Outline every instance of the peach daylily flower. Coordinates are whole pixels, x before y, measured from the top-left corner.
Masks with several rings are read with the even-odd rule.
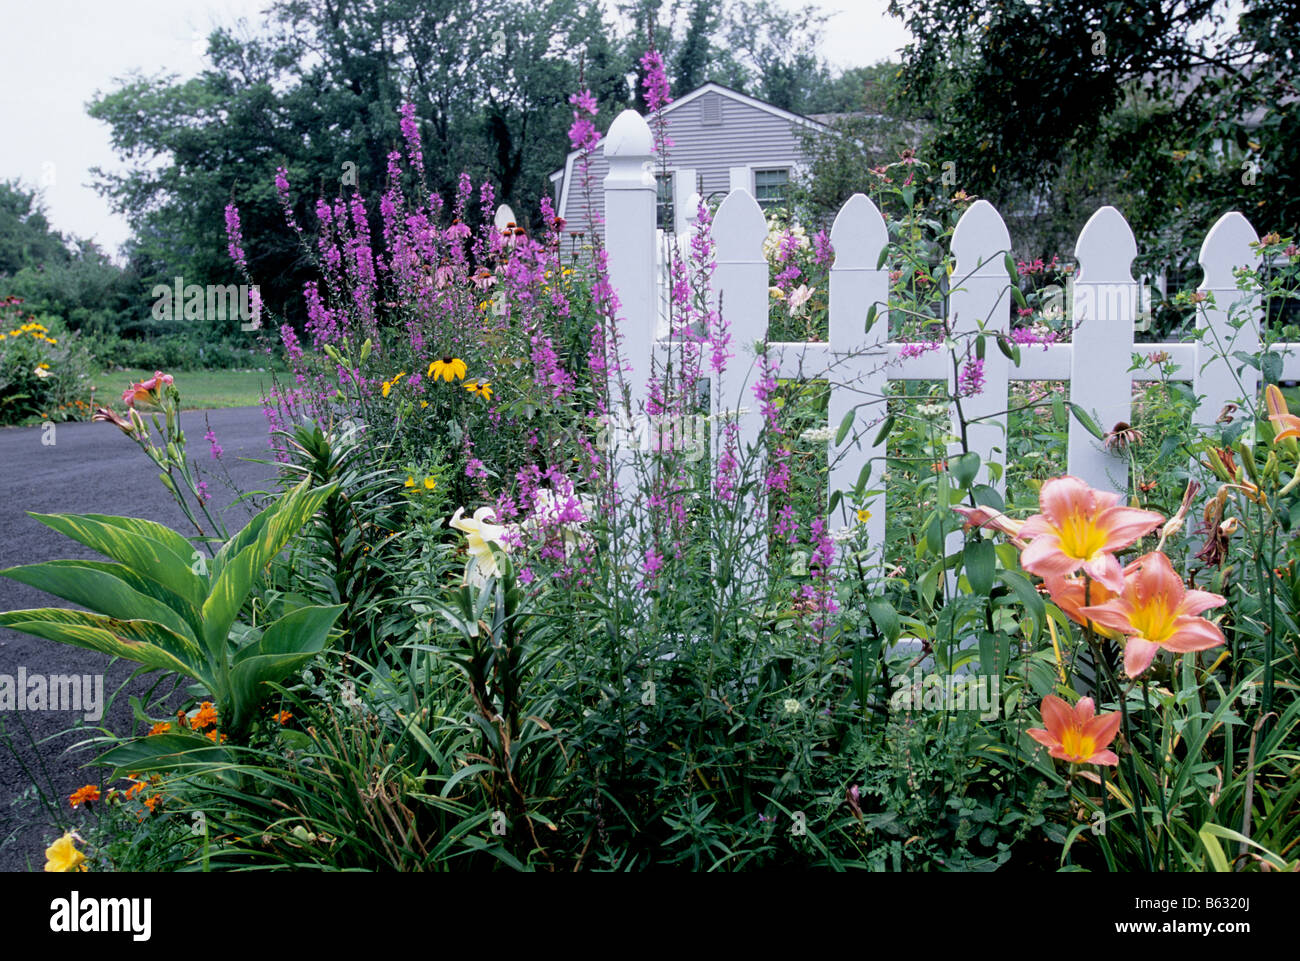
[[[1287,438],[1300,437],[1300,416],[1294,415],[1290,413],[1284,397],[1278,387],[1270,383],[1265,390],[1265,399],[1269,412],[1269,420],[1279,428],[1279,432],[1274,436],[1274,441],[1282,440]]]
[[[1054,603],[1074,622],[1085,627],[1089,627],[1100,636],[1122,642],[1125,635],[1120,631],[1091,620],[1082,613],[1083,608],[1090,604],[1096,606],[1109,602],[1118,596],[1099,581],[1093,581],[1089,586],[1082,577],[1062,577],[1055,575],[1049,575],[1044,578],[1044,583]],[[1125,576],[1137,569],[1135,563],[1124,567]]]
[[[951,509],[963,515],[966,520],[964,531],[976,528],[991,528],[1008,535],[1012,543],[1022,550],[1028,545],[1019,537],[1025,522],[1014,519],[991,507],[982,505],[977,507],[953,506]]]
[[[1047,480],[1040,491],[1040,513],[1030,516],[1020,528],[1019,536],[1032,540],[1021,556],[1021,566],[1027,571],[1045,577],[1049,575],[1067,577],[1082,568],[1086,574],[1116,593],[1124,588],[1123,571],[1113,552],[1128,546],[1160,525],[1165,518],[1157,512],[1119,506],[1119,494],[1094,490],[1078,478],[1067,475]]]
[[[1118,712],[1095,716],[1095,705],[1091,698],[1083,696],[1072,709],[1063,699],[1049,694],[1041,702],[1041,711],[1046,729],[1027,729],[1026,733],[1048,748],[1052,757],[1070,762],[1118,766],[1118,756],[1108,748],[1118,731],[1123,716]]]
[[[174,376],[156,370],[154,376],[142,382],[130,385],[123,393],[122,398],[125,405],[133,407],[138,403],[157,404],[162,387],[172,385],[174,381]]]
[[[1180,653],[1204,650],[1227,643],[1219,627],[1199,616],[1205,610],[1227,603],[1223,596],[1200,590],[1187,590],[1164,553],[1153,552],[1133,561],[1120,594],[1106,603],[1082,608],[1080,612],[1098,624],[1115,629],[1127,636],[1124,652],[1125,673],[1135,679],[1148,668],[1160,648]]]

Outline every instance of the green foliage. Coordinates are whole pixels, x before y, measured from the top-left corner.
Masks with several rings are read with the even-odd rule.
[[[15,424],[37,418],[50,422],[84,419],[91,413],[88,401],[89,380],[93,364],[89,352],[77,337],[62,330],[54,318],[26,313],[20,298],[11,295],[0,303],[0,424]]]
[[[312,489],[305,480],[257,516],[208,560],[178,533],[151,521],[101,515],[32,515],[40,522],[109,558],[111,562],[54,561],[6,569],[3,575],[38,587],[89,610],[44,608],[0,614],[0,623],[19,631],[133,660],[147,668],[177,673],[197,681],[217,700],[227,734],[238,736],[245,730],[259,701],[266,695],[264,683],[280,681],[322,649],[342,606],[287,606],[277,619],[259,624],[235,625],[264,569],[334,491],[333,487]],[[129,745],[117,756],[128,770],[143,770],[149,757],[181,750],[188,735],[177,734],[151,744],[142,752]]]

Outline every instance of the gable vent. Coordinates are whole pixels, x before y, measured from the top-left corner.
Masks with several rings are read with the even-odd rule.
[[[714,94],[701,98],[700,111],[700,124],[707,126],[716,126],[722,124],[722,98]]]

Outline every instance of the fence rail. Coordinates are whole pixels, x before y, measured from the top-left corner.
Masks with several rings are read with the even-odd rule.
[[[963,399],[968,447],[982,457],[978,481],[1004,492],[1005,471],[990,473],[989,464],[1005,465],[1009,387],[1012,381],[1069,381],[1070,399],[1105,429],[1131,419],[1132,382],[1158,378],[1150,369],[1129,370],[1134,352],[1165,351],[1187,376],[1199,400],[1195,423],[1250,416],[1259,388],[1259,371],[1233,360],[1235,352],[1258,353],[1261,306],[1257,298],[1243,303],[1233,271],[1258,266],[1257,233],[1241,213],[1225,213],[1205,236],[1198,260],[1205,274],[1200,289],[1214,296],[1200,304],[1199,340],[1173,343],[1134,343],[1140,289],[1130,270],[1138,249],[1133,232],[1119,211],[1107,205],[1093,213],[1075,243],[1079,268],[1071,290],[1072,342],[1023,349],[1017,366],[996,349],[985,351],[983,391]],[[888,339],[889,266],[877,264],[889,238],[884,218],[869,197],[856,193],[839,211],[830,234],[834,254],[829,283],[829,335],[826,343],[767,343],[782,378],[827,381],[830,388],[828,425],[834,430],[856,408],[855,427],[839,445],[829,442],[830,492],[853,490],[866,459],[880,454],[861,408],[882,405],[889,381],[944,380],[955,393],[957,373],[946,350],[920,352]],[[612,125],[604,147],[610,170],[604,182],[610,278],[620,296],[623,361],[631,365],[632,397],[643,399],[652,365],[673,348],[662,337],[651,130],[642,116],[628,109]],[[723,306],[736,358],[710,389],[715,414],[739,411],[740,444],[758,444],[763,422],[753,395],[753,344],[766,341],[769,318],[769,268],[762,251],[768,228],[760,207],[748,192],[734,189],[717,210],[711,229],[715,248],[714,298]],[[1009,335],[1012,301],[1005,262],[1012,245],[1004,220],[991,204],[980,199],[964,212],[950,241],[954,262],[948,316],[955,337],[983,330]],[[1128,459],[1103,445],[1072,416],[1068,436],[1068,471],[1097,488],[1127,492]],[[888,501],[886,490],[867,522],[872,565],[881,563]],[[1278,344],[1284,379],[1300,378],[1300,344]],[[878,307],[877,322],[865,329],[871,305]]]

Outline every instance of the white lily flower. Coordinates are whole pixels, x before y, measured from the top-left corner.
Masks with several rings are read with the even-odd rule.
[[[506,527],[493,523],[495,519],[495,511],[490,507],[485,506],[478,509],[471,519],[463,518],[465,508],[458,508],[450,522],[450,526],[463,532],[467,538],[467,546],[470,553],[477,561],[477,569],[483,577],[499,576],[499,570],[490,543],[496,543],[502,550],[509,550],[504,540]]]

